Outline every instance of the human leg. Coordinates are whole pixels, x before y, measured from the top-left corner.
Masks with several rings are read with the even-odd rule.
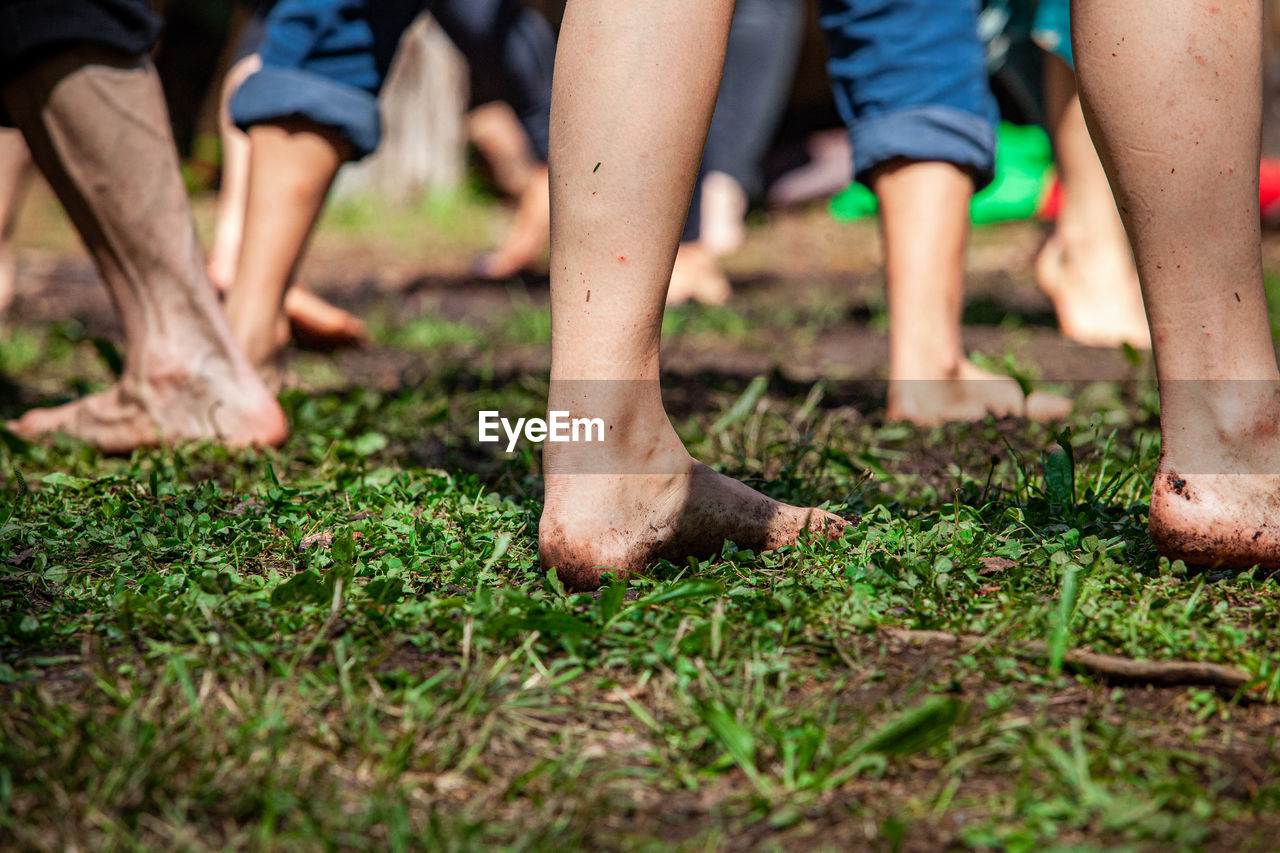
[[[803,37],[806,4],[801,0],[739,0],[730,33],[725,67],[703,161],[704,176],[700,195],[702,226],[699,242],[714,256],[736,251],[744,239],[743,221],[750,196],[760,191],[760,166],[785,108]]]
[[[279,355],[290,337],[284,301],[332,182],[349,149],[341,135],[332,128],[302,119],[284,119],[255,125],[249,132],[251,154],[245,220],[249,224],[242,242],[234,283],[226,300],[227,316],[236,337],[254,365],[268,376],[276,372]]]
[[[481,276],[495,280],[507,278],[531,266],[539,260],[549,241],[550,227],[549,177],[544,155],[535,155],[527,132],[518,120],[514,111],[505,101],[494,101],[474,109],[468,117],[468,135],[485,158],[500,189],[517,200],[515,214],[509,229],[500,246],[477,257],[474,268]]]
[[[504,279],[532,266],[540,259],[549,239],[550,225],[549,170],[543,162],[533,166],[529,177],[518,193],[515,213],[511,226],[499,246],[476,259],[475,269],[483,277],[496,280]]]
[[[634,4],[619,0],[576,0],[568,6],[561,34],[552,122],[552,365],[549,410],[601,418],[609,425],[602,447],[577,442],[545,445],[546,499],[539,535],[543,564],[558,569],[565,583],[578,588],[596,585],[602,571],[637,572],[657,557],[680,559],[692,554],[710,555],[727,539],[757,550],[793,543],[804,529],[834,530],[843,524],[827,513],[782,505],[694,461],[683,447],[663,409],[659,386],[659,338],[665,293],[714,101],[733,2],[691,4],[670,0]]]
[[[210,439],[234,445],[279,443],[287,432],[283,414],[236,346],[217,303],[191,217],[159,83],[151,64],[107,48],[83,45],[47,57],[11,78],[2,89],[5,106],[23,133],[35,159],[74,222],[110,290],[125,331],[124,371],[116,387],[65,406],[31,411],[10,425],[17,433],[33,437],[53,432],[68,432],[115,453],[159,441]]]
[[[1087,345],[1112,346],[1124,343],[1143,349],[1151,347],[1137,274],[1129,244],[1106,177],[1084,121],[1073,71],[1059,56],[1047,54],[1045,72],[1046,106],[1056,165],[1062,188],[1062,202],[1055,228],[1036,261],[1038,283],[1054,302],[1061,331],[1067,337]]]
[[[230,118],[228,102],[240,83],[261,67],[260,59],[254,54],[237,62],[228,73],[224,84],[222,109],[219,122],[222,141],[223,163],[214,241],[209,258],[209,274],[220,291],[227,292],[232,288],[240,255],[249,196],[250,166],[252,148],[248,134],[236,127]],[[301,287],[290,287],[284,294],[282,311],[294,336],[322,346],[357,344],[365,340],[367,332],[364,321]],[[269,155],[260,165],[260,175],[276,175],[275,165]],[[277,189],[276,180],[268,179],[269,186],[263,190],[268,196]],[[280,329],[278,322],[274,330],[278,333]],[[260,251],[261,241],[255,241]]]
[[[1084,111],[1132,243],[1150,326],[1161,399],[1162,459],[1152,492],[1149,527],[1158,550],[1172,559],[1231,567],[1280,563],[1280,386],[1262,281],[1258,200],[1261,85],[1261,4],[1256,0],[1209,4],[1191,0],[1134,3],[1123,0],[1078,0],[1073,9],[1073,41]]]
[[[943,0],[821,0],[822,23],[830,45],[829,71],[838,108],[850,131],[857,175],[879,196],[890,312],[889,418],[924,423],[981,418],[989,413],[1046,419],[1063,416],[1070,410],[1069,400],[1039,393],[1024,397],[1016,381],[982,371],[965,357],[960,328],[969,200],[977,182],[986,183],[993,169],[995,107],[987,82],[973,3]]]
[[[950,162],[901,160],[885,162],[867,178],[880,200],[886,279],[888,287],[890,366],[887,418],[922,423],[980,419],[988,414],[1051,418],[1064,416],[1070,408],[1059,398],[1037,392],[1025,397],[1017,381],[981,370],[966,357],[961,336],[961,320],[971,178]]]
[[[262,67],[243,81],[230,100],[230,114],[236,126],[247,129],[250,146],[244,232],[234,283],[227,297],[227,311],[233,330],[252,361],[268,375],[276,375],[279,357],[289,337],[289,319],[302,331],[330,341],[362,338],[361,321],[309,294],[294,293],[292,281],[338,168],[347,160],[363,156],[376,148],[380,135],[377,97],[399,38],[422,4],[401,0],[371,6],[366,0],[282,0],[268,17],[266,35],[260,51]]]
[[[704,220],[702,215],[706,176],[700,168],[694,183],[692,194],[666,294],[667,307],[694,302],[706,305],[721,306],[727,304],[732,296],[732,288],[715,255],[702,241]]]
[[[233,285],[243,234],[248,192],[251,147],[248,135],[235,126],[231,119],[229,108],[230,99],[241,83],[262,66],[258,54],[254,53],[235,62],[228,71],[223,82],[219,113],[219,130],[222,154],[222,166],[216,216],[214,239],[209,251],[209,274],[215,285],[224,293]]]
[[[473,96],[479,100],[501,100],[508,105],[523,129],[533,161],[527,182],[518,190],[514,222],[500,246],[477,259],[476,271],[488,278],[503,279],[537,263],[548,240],[550,225],[546,160],[551,96],[551,78],[556,50],[556,36],[545,17],[517,0],[435,0],[427,4],[436,20],[470,64]]]
[[[497,188],[505,195],[515,197],[520,195],[534,174],[534,170],[541,160],[534,155],[527,135],[511,107],[499,95],[497,100],[481,103],[470,110],[466,117],[466,131],[469,140],[482,157]],[[472,93],[472,103],[478,97]]]

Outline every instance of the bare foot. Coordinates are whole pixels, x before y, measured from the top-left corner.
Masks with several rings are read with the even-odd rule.
[[[1069,243],[1056,233],[1048,239],[1036,260],[1036,273],[1040,288],[1053,300],[1061,332],[1067,338],[1089,346],[1119,346],[1126,343],[1138,349],[1151,349],[1150,335],[1144,310],[1137,272],[1127,242],[1080,240]]]
[[[698,243],[682,243],[678,251],[667,294],[666,305],[671,306],[694,301],[707,305],[720,306],[727,304],[732,294],[731,286],[712,255]]]
[[[1280,477],[1275,474],[1180,474],[1163,460],[1154,483],[1149,518],[1151,537],[1159,553],[1171,560],[1182,560],[1191,565],[1233,569],[1246,569],[1257,564],[1269,569],[1280,568]],[[1273,465],[1258,469],[1274,471]]]
[[[252,381],[236,381],[215,369],[207,374],[195,369],[189,372],[172,367],[178,360],[152,361],[165,367],[165,374],[153,373],[143,382],[126,374],[115,387],[68,404],[50,408],[33,409],[7,425],[14,433],[33,440],[63,432],[96,446],[108,453],[126,453],[138,447],[188,440],[206,440],[229,446],[278,446],[287,437],[288,429],[283,411],[265,388]]]
[[[1014,416],[1040,421],[1056,420],[1067,416],[1072,408],[1072,401],[1066,398],[1038,391],[1025,395],[1014,379],[985,371],[964,359],[955,377],[935,379],[890,380],[887,417],[890,421],[906,420],[919,425],[931,425],[953,421],[978,421],[990,414],[997,417]]]
[[[295,285],[286,292],[283,307],[286,321],[279,328],[274,340],[278,348],[286,347],[291,336],[304,348],[326,351],[347,347],[358,347],[368,344],[367,326],[361,318],[334,305],[313,292]],[[219,293],[225,295],[234,279],[234,268],[221,268],[211,253],[208,271]]]
[[[362,319],[332,304],[309,290],[296,286],[287,291],[284,301],[284,309],[293,337],[303,346],[327,350],[340,347],[363,346],[368,342],[367,326]]]
[[[830,198],[848,187],[853,178],[853,162],[851,145],[846,129],[834,129],[817,133],[810,137],[806,145],[809,162],[804,165],[785,174],[774,182],[768,193],[768,204],[779,206],[799,205],[813,200]]]
[[[547,166],[538,168],[521,193],[512,226],[502,244],[492,252],[481,255],[474,264],[475,272],[482,277],[495,280],[507,278],[533,266],[539,261],[550,240],[550,212],[549,179]]]
[[[276,336],[278,348],[286,346],[291,335],[302,347],[326,351],[346,347],[363,346],[368,343],[367,326],[361,318],[334,305],[313,292],[295,285],[286,292],[283,306],[287,324],[280,327]],[[218,292],[224,297],[234,281],[235,266],[218,253],[216,244],[210,252],[207,270]]]
[[[832,538],[838,537],[847,523],[832,513],[782,504],[685,456],[684,474],[576,474],[547,477],[546,504],[540,521],[539,544],[542,565],[554,569],[568,590],[596,589],[605,571],[624,578],[641,572],[659,558],[679,562],[690,556],[704,559],[715,555],[727,540],[757,552],[793,545],[805,531]]]

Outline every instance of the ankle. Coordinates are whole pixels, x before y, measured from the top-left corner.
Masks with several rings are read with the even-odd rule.
[[[1162,400],[1167,401],[1162,412],[1163,467],[1185,474],[1206,473],[1260,473],[1253,469],[1263,457],[1269,460],[1280,437],[1280,382],[1263,380],[1183,380],[1161,383]]]
[[[919,347],[906,355],[891,357],[889,379],[891,383],[922,381],[951,381],[963,378],[963,368],[966,360],[963,354],[954,351],[949,348],[935,351],[931,353],[927,347]]]
[[[1273,382],[1225,381],[1226,386],[1208,406],[1207,410],[1219,441],[1226,445],[1251,445],[1259,441],[1274,439],[1280,432],[1280,385]]]
[[[254,314],[246,316],[242,313],[227,312],[232,335],[252,365],[259,366],[270,364],[276,360],[288,342],[290,336],[288,320],[282,306],[279,310]]]
[[[543,446],[543,466],[549,488],[559,477],[576,474],[624,475],[641,474],[674,474],[686,472],[691,458],[663,411],[659,419],[648,413],[626,417],[580,414],[571,410],[559,410],[570,412],[570,419],[583,418],[588,422],[580,440],[545,442]]]
[[[1093,254],[1104,251],[1116,251],[1120,246],[1128,253],[1128,237],[1109,197],[1105,207],[1097,204],[1088,206],[1077,205],[1077,209],[1060,217],[1055,226],[1052,239],[1056,240],[1069,262],[1073,256]]]

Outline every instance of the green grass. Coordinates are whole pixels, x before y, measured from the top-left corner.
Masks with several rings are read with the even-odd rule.
[[[545,339],[535,306],[519,304],[507,315],[476,323],[390,316],[374,331],[386,347],[431,353],[429,373],[405,389],[284,395],[295,432],[279,452],[230,452],[209,446],[160,449],[111,460],[70,441],[32,447],[5,434],[0,465],[0,849],[735,849],[926,850],[1273,849],[1280,799],[1276,701],[1280,693],[1280,585],[1260,572],[1208,576],[1156,557],[1146,535],[1146,505],[1158,451],[1152,396],[1098,383],[1066,433],[1017,422],[916,430],[876,421],[825,384],[796,389],[774,379],[704,383],[707,403],[674,411],[679,430],[697,456],[785,501],[824,503],[856,521],[842,540],[759,555],[728,545],[715,560],[656,566],[651,577],[572,595],[538,565],[539,456],[480,452],[472,439],[479,408],[523,416],[541,412],[546,380],[495,381],[482,364],[480,341],[503,347]],[[1054,666],[1073,647],[1157,660],[1181,658],[1232,664],[1256,676],[1247,700],[1210,691],[1105,684]],[[109,376],[83,331],[33,330],[0,343],[0,362],[11,376],[41,376],[55,388],[99,385]],[[726,311],[673,312],[671,332],[735,341],[749,333]],[[941,630],[984,637],[976,648],[913,647],[893,638],[892,629]],[[1044,641],[1049,659],[1025,654]]]
[[[490,249],[500,232],[494,226],[495,199],[473,184],[464,184],[456,189],[432,192],[417,204],[390,205],[372,196],[355,194],[333,200],[325,209],[317,233],[325,238],[373,244],[412,254],[452,254],[464,249],[473,253]]]

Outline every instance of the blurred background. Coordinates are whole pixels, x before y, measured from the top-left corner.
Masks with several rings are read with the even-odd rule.
[[[376,155],[344,167],[298,278],[301,284],[368,322],[369,345],[334,356],[292,352],[292,384],[310,392],[361,387],[393,391],[453,363],[480,377],[543,375],[549,362],[545,256],[518,275],[495,281],[475,274],[475,259],[503,239],[515,215],[515,191],[530,155],[489,144],[492,127],[514,127],[514,117],[473,89],[465,61],[426,14],[406,36],[382,100],[386,140]],[[876,225],[862,187],[849,188],[851,152],[827,84],[825,47],[813,3],[806,3],[794,74],[747,210],[743,238],[718,260],[733,285],[734,298],[726,306],[684,305],[668,314],[663,357],[672,380],[713,374],[729,390],[763,374],[795,382],[881,382],[887,371],[886,308]],[[1052,227],[1054,184],[1049,140],[1043,129],[1043,53],[1032,42],[1001,37],[994,7],[985,12],[992,83],[1004,119],[995,191],[1008,193],[973,216],[977,225],[969,254],[964,340],[978,362],[1028,380],[1122,383],[1150,376],[1146,355],[1129,349],[1081,346],[1059,335],[1050,300],[1035,286],[1035,259]],[[107,296],[53,197],[37,178],[16,220],[17,282],[0,349],[0,376],[7,377],[1,415],[68,394],[109,380],[110,361],[100,357],[118,331]],[[199,227],[210,244],[222,157],[217,129],[221,83],[249,12],[235,0],[170,0],[157,3],[167,25],[153,56],[162,80]],[[1268,4],[1264,156],[1280,157],[1280,2]],[[877,417],[880,392],[849,396],[857,417]],[[1280,237],[1264,233],[1264,259],[1268,270],[1280,270]],[[565,6],[560,0],[531,1],[557,27]],[[1280,297],[1280,277],[1268,273],[1268,288]]]

